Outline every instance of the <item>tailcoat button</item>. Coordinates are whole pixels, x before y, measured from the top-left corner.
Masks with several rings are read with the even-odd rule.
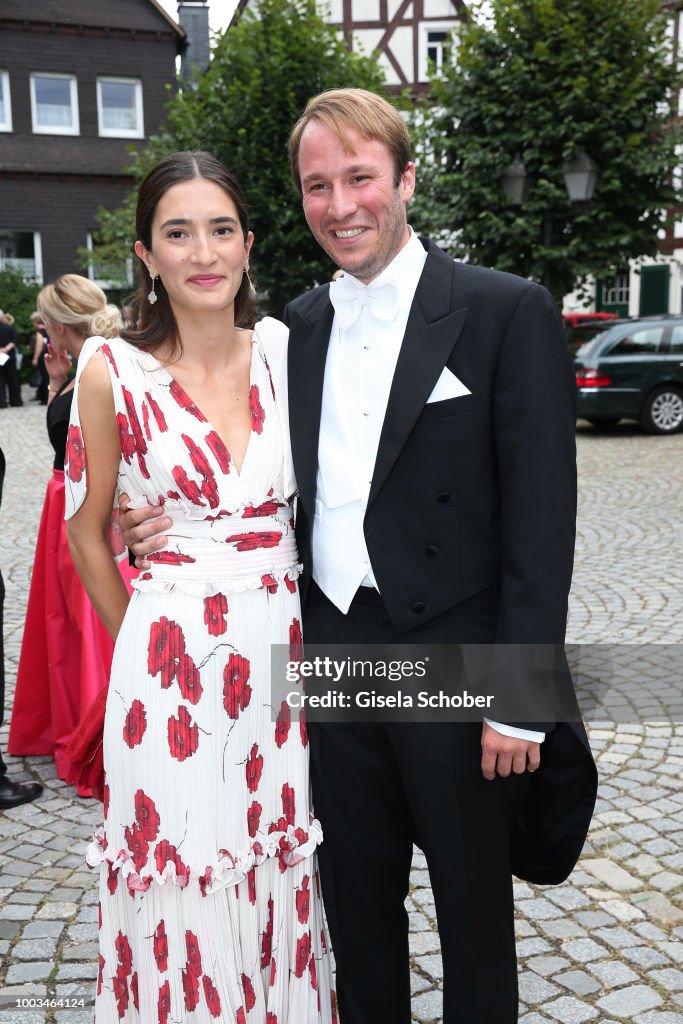
[[[417,601],[412,604],[412,610],[417,614],[421,613],[425,611],[426,607],[425,603],[421,601]]]
[[[450,492],[442,491],[437,496],[437,501],[440,503],[445,503],[449,501],[451,497]]]
[[[439,547],[433,544],[431,544],[426,546],[426,554],[430,556],[436,556],[439,552]]]

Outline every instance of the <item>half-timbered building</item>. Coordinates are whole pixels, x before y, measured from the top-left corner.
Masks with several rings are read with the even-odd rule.
[[[396,93],[406,89],[414,93],[422,92],[427,88],[429,61],[439,69],[449,56],[451,33],[466,14],[465,0],[318,0],[318,11],[328,24],[338,29],[352,50],[375,55],[384,72],[389,92]],[[233,19],[233,25],[248,5],[255,7],[258,0],[240,0]]]

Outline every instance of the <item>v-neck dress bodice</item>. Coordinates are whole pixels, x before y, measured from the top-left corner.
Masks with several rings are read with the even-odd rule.
[[[135,588],[168,590],[178,586],[204,596],[220,588],[236,591],[261,587],[264,576],[294,580],[299,575],[294,537],[292,503],[296,489],[290,449],[286,399],[286,369],[282,353],[286,351],[285,327],[269,317],[257,324],[253,335],[249,393],[251,433],[242,468],[238,472],[221,437],[196,404],[155,356],[119,339],[89,338],[80,358],[78,380],[94,350],[104,352],[111,377],[121,448],[117,490],[129,494],[131,508],[160,503],[173,521],[166,549],[150,557],[152,569],[140,575]],[[87,490],[87,466],[76,401],[69,432],[66,479],[67,518],[79,507]],[[277,401],[274,376],[279,380]]]

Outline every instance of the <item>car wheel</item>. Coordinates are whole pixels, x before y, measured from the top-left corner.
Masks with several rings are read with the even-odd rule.
[[[656,389],[648,396],[641,414],[641,424],[645,432],[652,434],[670,434],[680,431],[683,427],[683,393],[674,387],[666,385]]]
[[[586,420],[592,425],[599,428],[608,428],[616,426],[621,421],[616,417],[591,417]]]

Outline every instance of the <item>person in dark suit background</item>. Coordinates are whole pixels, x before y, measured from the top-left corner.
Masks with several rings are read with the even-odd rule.
[[[5,318],[5,314],[0,309],[0,354],[5,354],[8,358],[0,368],[0,409],[7,406],[7,392],[9,392],[9,404],[14,407],[23,405],[17,361],[17,351],[18,341],[16,331],[13,325],[13,317],[9,323]]]
[[[42,793],[42,786],[38,783],[16,783],[7,777],[7,769],[0,751],[0,810],[14,807],[33,800]],[[5,688],[3,615],[5,592],[4,581],[0,570],[0,725],[4,718],[4,698]],[[0,447],[0,506],[2,502],[2,492],[6,467],[6,463],[4,453]]]
[[[514,276],[455,262],[427,239],[418,239],[408,226],[406,208],[415,188],[415,168],[403,119],[386,101],[361,89],[325,92],[310,102],[289,143],[293,172],[310,230],[345,276],[299,297],[288,305],[290,434],[298,488],[297,537],[306,572],[302,586],[305,643],[564,645],[575,531],[575,385],[557,311],[545,289]],[[408,1024],[411,1018],[406,908],[413,842],[426,853],[444,957],[444,1024],[515,1024],[518,1012],[511,873],[535,882],[559,882],[570,873],[583,845],[596,795],[596,770],[572,693],[567,720],[467,723],[310,723],[313,796],[325,837],[320,854],[323,892],[336,961],[341,1024]],[[140,557],[160,541],[137,543],[167,523],[135,527],[149,512],[137,510],[125,516],[126,540]]]

